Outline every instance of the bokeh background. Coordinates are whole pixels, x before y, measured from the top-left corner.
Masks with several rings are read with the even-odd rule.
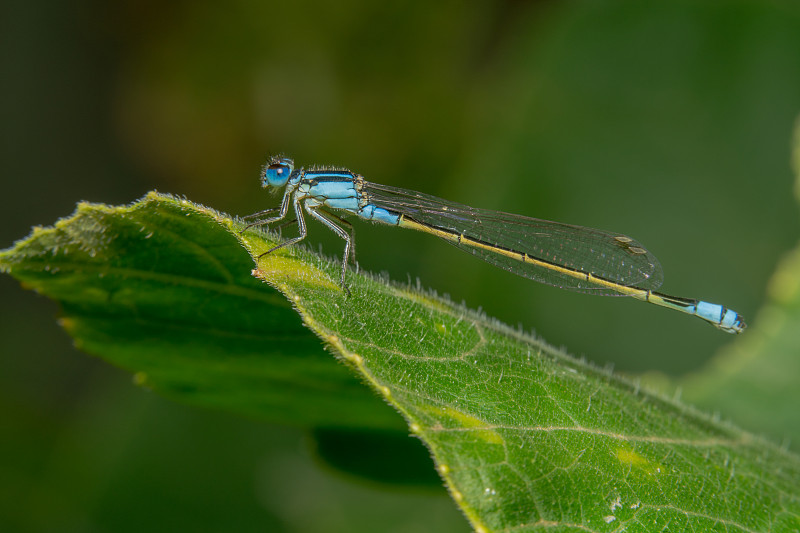
[[[665,272],[664,292],[722,303],[755,320],[774,262],[798,240],[798,222],[789,159],[792,125],[800,110],[800,4],[781,0],[619,2],[375,2],[360,0],[329,2],[129,2],[7,0],[0,8],[0,173],[0,248],[71,212],[77,200],[127,204],[152,189],[178,194],[225,212],[242,215],[276,205],[279,200],[258,188],[259,169],[269,154],[284,152],[302,165],[325,164],[350,167],[372,181],[419,190],[471,205],[622,232],[637,238],[659,257]],[[0,275],[0,530],[14,531],[466,531],[467,526],[442,490],[419,493],[363,484],[317,465],[304,432],[173,404],[133,386],[129,375],[75,350],[56,322],[56,307]],[[699,368],[731,338],[694,319],[623,298],[590,297],[535,284],[485,264],[429,236],[357,223],[360,267],[430,287],[598,363],[631,373],[655,370],[676,376]],[[340,256],[343,243],[312,222],[309,246]]]

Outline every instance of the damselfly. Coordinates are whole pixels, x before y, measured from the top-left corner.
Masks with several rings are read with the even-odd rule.
[[[345,169],[326,168],[296,169],[292,159],[275,155],[262,171],[262,187],[286,187],[281,205],[245,218],[266,217],[251,223],[248,227],[273,224],[286,218],[291,203],[299,229],[299,235],[268,250],[262,256],[303,240],[307,234],[304,212],[328,227],[346,242],[341,272],[341,284],[346,289],[345,280],[346,266],[353,253],[354,241],[352,226],[333,212],[351,214],[373,222],[413,229],[438,236],[457,247],[510,272],[543,283],[566,289],[601,295],[624,295],[696,316],[729,333],[740,333],[747,325],[736,312],[723,306],[699,300],[671,296],[655,292],[664,279],[658,259],[639,243],[626,235],[489,210],[478,209],[414,191],[367,182],[362,176]]]

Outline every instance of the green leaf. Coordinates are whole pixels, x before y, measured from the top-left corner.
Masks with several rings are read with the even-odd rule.
[[[134,382],[186,403],[226,409],[267,420],[303,426],[329,425],[402,430],[402,424],[347,368],[333,363],[282,296],[251,276],[253,263],[238,240],[232,221],[206,208],[164,195],[150,194],[141,201],[123,208],[81,203],[72,217],[58,221],[53,228],[35,228],[31,236],[0,255],[0,266],[29,287],[59,302],[63,310],[62,324],[80,348],[135,373]]]
[[[257,257],[276,243],[271,236],[251,230],[239,235],[240,223],[188,201],[152,194],[137,204],[121,208],[87,205],[52,229],[41,229],[0,256],[0,266],[28,285],[61,302],[67,328],[81,347],[138,373],[136,380],[182,400],[298,424],[395,430],[399,419],[374,398],[374,392],[403,415],[412,433],[426,444],[449,491],[477,531],[526,530],[586,531],[789,531],[800,526],[800,459],[788,451],[576,359],[542,342],[426,292],[348,271],[349,297],[338,285],[339,266],[299,247],[284,248],[258,260],[256,275],[281,291],[285,298],[249,276],[253,262],[240,245]],[[287,300],[309,328],[357,378],[324,354],[287,305]],[[352,445],[356,459],[362,450]]]

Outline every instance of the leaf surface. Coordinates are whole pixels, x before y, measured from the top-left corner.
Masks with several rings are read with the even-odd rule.
[[[154,193],[128,207],[111,207],[83,204],[72,217],[35,233],[0,256],[0,266],[25,284],[62,303],[65,326],[80,347],[135,372],[136,381],[183,401],[299,425],[395,431],[403,421],[375,399],[376,393],[403,415],[411,432],[426,444],[451,494],[477,531],[789,531],[800,527],[800,460],[788,451],[572,357],[540,341],[426,292],[348,271],[349,297],[338,285],[339,266],[295,245],[260,258],[254,273],[269,285],[251,277],[253,262],[242,246],[255,258],[275,244],[274,236],[255,231],[238,232],[242,224],[199,205]],[[323,351],[314,335],[332,350],[341,365]]]

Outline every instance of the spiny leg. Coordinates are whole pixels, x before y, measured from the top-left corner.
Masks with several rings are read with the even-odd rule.
[[[307,230],[300,206],[300,201],[302,198],[295,197],[293,205],[299,229],[299,235],[296,237],[283,242],[277,245],[265,252],[259,255],[257,259],[259,259],[283,247],[295,244],[306,238]],[[278,217],[274,221],[284,218],[286,213],[284,212],[282,216]]]
[[[349,296],[350,292],[345,283],[345,277],[347,261],[350,256],[353,245],[352,235],[338,226],[327,217],[335,218],[337,221],[342,222],[349,226],[352,233],[352,225],[336,216],[326,211],[321,211],[307,205],[305,206],[307,213],[322,223],[334,232],[346,242],[342,264],[341,273],[341,286]]]
[[[246,220],[254,218],[268,214],[280,210],[280,206],[271,208],[240,217],[242,220]]]
[[[288,227],[297,223],[297,219],[295,218],[291,218],[291,219],[281,223],[280,225],[274,226],[270,228],[271,231],[276,232],[280,234],[282,230]]]
[[[245,220],[277,211],[279,211],[278,215],[274,217],[270,217],[262,220],[257,220],[249,224],[239,232],[242,233],[250,228],[259,226],[268,225],[274,222],[284,219],[287,213],[291,195],[288,188],[282,200],[280,207],[276,208],[272,208],[265,210],[243,217]],[[295,205],[295,211],[298,212],[298,207]]]
[[[324,213],[324,216],[341,225],[346,227],[349,233],[350,247],[349,259],[353,264],[358,273],[358,265],[355,258],[356,251],[355,248],[355,233],[353,225],[348,221],[331,212],[325,211],[317,211],[321,214]]]

